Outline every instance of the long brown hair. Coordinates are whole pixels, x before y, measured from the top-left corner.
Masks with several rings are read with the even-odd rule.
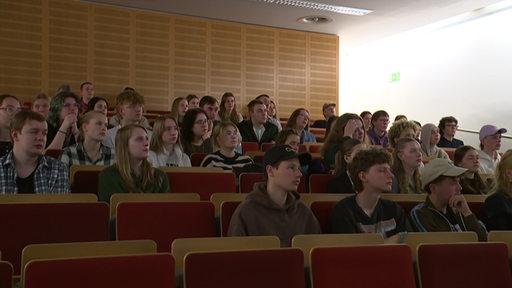
[[[392,154],[393,158],[392,171],[398,181],[399,185],[399,189],[398,193],[404,194],[413,193],[409,188],[409,181],[406,176],[404,167],[402,162],[398,155],[401,151],[402,153],[405,148],[406,144],[413,142],[418,142],[414,139],[410,138],[399,138],[395,144],[396,146]],[[413,173],[413,181],[418,193],[422,193],[422,188],[419,170],[417,167]]]
[[[227,122],[229,121],[233,123],[239,123],[240,119],[239,120],[238,113],[236,107],[236,99],[234,95],[230,92],[225,92],[222,96],[218,114],[222,122]],[[233,97],[234,101],[234,106],[232,111],[228,112],[225,107],[225,103],[229,97]]]

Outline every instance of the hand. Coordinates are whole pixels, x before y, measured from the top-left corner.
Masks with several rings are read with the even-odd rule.
[[[71,126],[71,130],[72,134],[76,137],[74,138],[77,138],[80,132],[77,126],[77,122],[74,122]]]
[[[451,208],[455,211],[461,213],[466,217],[472,214],[472,213],[470,209],[464,196],[460,194],[459,195],[455,195],[450,198],[448,203]]]
[[[344,129],[344,136],[347,136],[352,138],[355,131],[358,127],[359,121],[355,119],[350,119],[347,123]]]
[[[67,115],[66,115],[62,123],[61,128],[62,130],[67,131],[74,125],[76,128],[77,119],[77,115],[75,114],[69,114]]]

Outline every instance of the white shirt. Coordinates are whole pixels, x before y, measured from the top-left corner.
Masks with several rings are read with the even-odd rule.
[[[149,151],[148,159],[152,164],[153,167],[173,166],[184,167],[191,167],[191,163],[190,158],[178,147],[180,146],[175,146],[173,152],[171,153],[164,149],[164,153],[157,154],[157,153],[153,151]]]
[[[501,159],[501,155],[496,151],[497,156],[496,160],[492,159],[494,158],[488,155],[488,154],[481,150],[477,150],[477,151],[479,155],[480,167],[479,172],[483,174],[493,174],[497,165]]]

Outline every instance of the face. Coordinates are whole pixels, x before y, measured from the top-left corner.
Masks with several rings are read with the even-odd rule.
[[[296,126],[300,128],[300,129],[304,129],[306,127],[309,122],[309,117],[310,119],[309,113],[305,110],[301,110],[296,119]]]
[[[265,96],[264,97],[260,97],[259,99],[265,106],[268,111],[268,107],[270,107],[270,98]]]
[[[472,149],[469,149],[464,155],[461,160],[461,162],[457,165],[459,166],[467,169],[472,172],[478,172],[480,165],[479,160],[479,156],[476,150]]]
[[[455,137],[454,136],[456,132],[458,127],[457,123],[453,122],[446,122],[443,131],[443,135],[451,137]]]
[[[269,177],[269,181],[271,181],[280,189],[287,191],[296,191],[300,183],[300,179],[302,176],[300,169],[300,163],[298,159],[294,158],[295,159],[285,160],[280,162],[276,168],[269,165],[267,167],[267,173]]]
[[[175,144],[177,141],[179,133],[178,126],[174,120],[170,119],[165,119],[164,124],[164,128],[162,134],[162,140],[164,144]]]
[[[329,117],[336,116],[335,106],[334,108],[334,106],[330,106],[323,110],[323,111],[325,118],[328,119]]]
[[[495,150],[499,150],[501,146],[501,134],[493,134],[495,135],[490,135],[485,137],[482,139],[481,140],[482,145],[483,143],[484,149]]]
[[[101,141],[105,138],[107,129],[107,119],[105,116],[101,115],[95,115],[88,123],[84,123],[82,126],[83,131],[86,138],[90,138],[97,141]]]
[[[441,182],[429,184],[431,192],[436,194],[443,204],[444,203],[448,204],[450,198],[456,195],[459,195],[462,189],[459,183],[459,177],[445,177]]]
[[[127,103],[121,105],[121,109],[120,109],[123,120],[126,123],[135,123],[141,120],[143,111],[143,105],[141,104],[135,104]]]
[[[180,101],[178,107],[178,112],[179,116],[184,116],[186,112],[188,109],[188,101],[187,103],[186,99],[184,99]]]
[[[383,164],[377,164],[370,167],[367,171],[363,171],[359,173],[359,176],[364,185],[365,189],[374,190],[378,191],[382,193],[389,192],[391,191],[393,175],[390,168],[389,164],[385,163]]]
[[[86,103],[92,98],[94,97],[94,88],[92,84],[85,84],[80,91],[80,96],[84,99]]]
[[[131,158],[135,160],[142,160],[148,158],[149,146],[149,142],[147,133],[144,129],[140,128],[134,128],[128,141],[128,151]]]
[[[352,136],[353,139],[356,139],[362,142],[363,142],[365,133],[362,121],[356,120],[355,125],[356,123],[356,128],[353,133]]]
[[[71,114],[77,115],[78,111],[78,104],[75,100],[75,99],[71,97],[68,97],[63,100],[63,101],[59,115],[60,117],[60,121],[62,122],[66,116],[70,115]]]
[[[18,101],[14,98],[10,97],[5,97],[0,106],[0,125],[7,129],[10,129],[10,124],[14,116],[20,109],[20,105]]]
[[[46,141],[47,135],[48,130],[46,122],[41,122],[33,120],[28,120],[20,131],[13,130],[11,133],[13,140],[13,146],[21,148],[18,150],[23,151],[33,158],[42,154],[45,148]]]
[[[398,157],[402,162],[403,166],[412,169],[414,169],[421,166],[422,161],[422,157],[420,145],[419,143],[415,141],[411,141],[411,142],[406,143],[403,150],[398,152]]]
[[[94,107],[94,111],[96,111],[101,113],[105,115],[107,115],[107,113],[108,107],[106,102],[102,100],[98,100],[100,101],[97,101]]]
[[[230,96],[231,97],[227,97],[224,103],[224,108],[228,111],[232,111],[235,106],[235,98]]]
[[[197,98],[192,98],[188,103],[188,109],[192,109],[200,107],[199,106],[199,99]]]
[[[440,139],[440,135],[439,130],[436,126],[435,128],[431,130],[430,144],[432,145],[436,145],[439,141]]]
[[[389,123],[389,117],[386,116],[382,116],[373,122],[374,127],[377,132],[382,132],[386,131]]]
[[[219,108],[218,104],[216,103],[214,104],[206,104],[203,106],[203,110],[207,113],[208,119],[213,120],[214,120],[218,112]]]
[[[194,122],[193,129],[192,129],[193,134],[197,137],[201,137],[207,133],[208,131],[208,121],[206,115],[203,113],[198,113]]]
[[[221,133],[218,137],[218,142],[222,148],[233,149],[235,149],[238,145],[239,144],[238,131],[235,127],[232,126],[228,126],[224,131],[224,133]]]
[[[406,138],[415,139],[416,135],[416,132],[411,128],[407,128],[403,130],[402,131],[399,136],[399,138]]]
[[[268,115],[274,117],[276,116],[276,108],[274,103],[272,102],[270,102],[268,110]]]
[[[371,126],[371,122],[372,114],[368,114],[370,113],[366,114],[365,115],[363,118],[364,123],[364,127],[367,129]]]
[[[37,112],[41,114],[46,118],[47,116],[49,111],[50,103],[48,100],[42,99],[36,99],[33,103],[31,111]]]
[[[267,118],[267,110],[265,105],[261,104],[256,104],[258,105],[255,105],[250,113],[252,122],[256,124],[263,124],[266,122]]]
[[[366,149],[366,144],[362,143],[360,144],[356,144],[358,145],[354,146],[350,152],[345,154],[344,158],[347,163],[347,164],[352,162],[352,160],[357,153],[362,150]]]
[[[299,136],[294,134],[290,134],[286,139],[286,140],[284,144],[291,146],[297,153],[299,150],[300,138]]]

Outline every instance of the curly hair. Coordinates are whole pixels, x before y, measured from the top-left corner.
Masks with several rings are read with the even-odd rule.
[[[366,150],[362,150],[355,155],[351,162],[348,166],[349,175],[354,185],[354,189],[358,192],[364,191],[364,185],[359,177],[359,173],[363,171],[367,172],[372,166],[380,164],[385,164],[392,165],[392,159],[391,154],[382,148],[371,148]]]
[[[394,148],[396,147],[396,142],[400,137],[401,133],[405,130],[409,128],[413,129],[416,135],[417,134],[419,130],[418,126],[415,122],[406,120],[400,120],[393,123],[388,132],[388,140],[391,147]]]

